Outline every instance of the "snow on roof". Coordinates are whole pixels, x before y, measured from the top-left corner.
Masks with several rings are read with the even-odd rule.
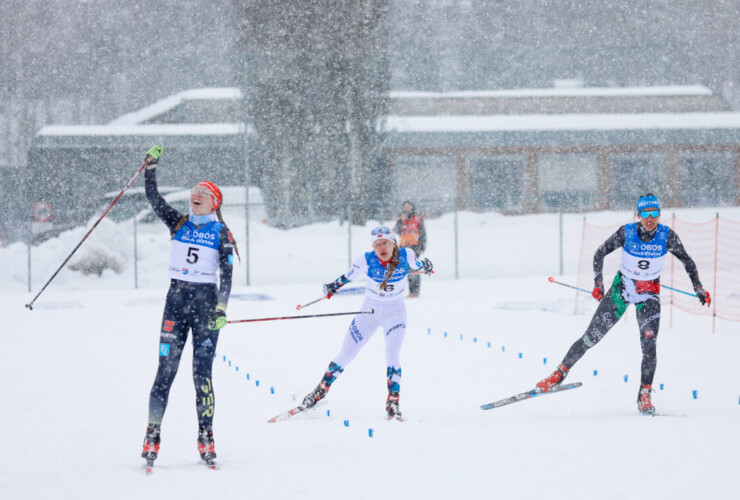
[[[675,85],[673,86],[614,87],[558,88],[534,89],[519,89],[476,91],[432,92],[414,91],[392,91],[390,95],[392,99],[451,98],[514,98],[547,97],[629,97],[662,96],[701,96],[712,95],[712,91],[708,87],[701,85]]]
[[[239,88],[231,87],[211,87],[186,90],[159,100],[154,103],[139,110],[124,115],[108,123],[111,125],[134,125],[142,123],[151,119],[159,115],[167,112],[188,100],[237,100],[242,98],[242,93]]]
[[[545,114],[470,116],[406,116],[392,115],[387,117],[383,129],[389,132],[478,132],[525,131],[582,130],[628,130],[651,129],[740,129],[740,113],[724,112],[716,112],[704,113],[689,113],[577,114]]]
[[[212,124],[159,124],[137,125],[112,124],[106,125],[79,125],[65,126],[55,125],[43,127],[36,136],[142,136],[159,135],[163,136],[194,135],[235,135],[243,133],[245,124],[237,123],[214,123]]]

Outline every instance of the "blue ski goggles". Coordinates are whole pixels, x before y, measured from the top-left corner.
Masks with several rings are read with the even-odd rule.
[[[639,212],[640,217],[646,219],[650,217],[657,218],[660,216],[660,210],[654,209],[652,210],[643,210]]]

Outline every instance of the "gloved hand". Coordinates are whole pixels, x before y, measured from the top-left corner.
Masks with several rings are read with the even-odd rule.
[[[695,288],[695,292],[701,304],[702,305],[706,305],[711,308],[711,300],[710,293],[702,288],[703,287],[699,286]]]
[[[336,281],[331,283],[323,285],[323,291],[324,293],[327,297],[329,299],[338,292],[338,290],[341,286]]]
[[[594,286],[592,293],[592,297],[598,301],[600,302],[603,299],[604,295],[604,286],[602,282],[597,282]]]
[[[428,274],[431,274],[433,270],[433,265],[431,261],[427,258],[425,258],[421,261],[422,265],[422,269],[421,270]]]
[[[162,154],[163,150],[162,146],[155,145],[147,151],[145,161],[151,157],[150,161],[146,168],[148,171],[155,168]]]
[[[218,305],[211,314],[209,319],[208,328],[211,330],[220,330],[226,326],[227,322],[225,307],[221,305]]]

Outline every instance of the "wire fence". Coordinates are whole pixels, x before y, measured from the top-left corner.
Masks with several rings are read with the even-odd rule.
[[[575,249],[566,239],[576,230],[579,218],[572,214],[542,214],[535,216],[507,216],[491,211],[454,211],[425,217],[427,245],[424,255],[435,263],[435,279],[468,279],[562,274],[575,271],[575,261],[566,257],[567,252],[573,253]],[[371,250],[369,234],[371,228],[380,224],[395,228],[397,215],[368,220],[363,224],[348,224],[350,206],[340,211],[340,216],[301,226],[284,229],[270,225],[264,203],[235,203],[223,205],[223,216],[236,241],[239,255],[235,260],[234,285],[262,285],[328,281],[347,271],[354,259],[363,253]],[[102,277],[104,273],[112,284],[123,287],[148,288],[160,285],[167,277],[170,241],[166,226],[148,211],[136,209],[134,217],[123,217],[113,210],[91,235],[57,279],[72,282],[82,276]],[[13,278],[27,285],[28,290],[38,288],[86,232],[83,226],[39,242],[38,234],[34,244],[13,246]],[[531,235],[535,235],[542,247],[533,251]],[[526,257],[534,251],[542,254],[536,259]],[[22,251],[27,254],[21,257],[17,254]]]

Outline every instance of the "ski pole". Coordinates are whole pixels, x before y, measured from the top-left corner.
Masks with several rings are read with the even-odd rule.
[[[93,225],[49,279],[31,302],[25,305],[29,310],[33,310],[33,304],[57,275],[92,232],[102,220],[110,211],[114,205],[118,202],[124,193],[133,183],[147,166],[154,160],[158,160],[159,156],[155,157],[149,154],[147,154],[144,164],[142,165],[134,176],[107,208],[105,211]],[[162,151],[160,146],[158,153],[160,156]],[[153,147],[150,152],[154,149]]]
[[[311,305],[328,298],[328,296],[322,296],[322,297],[302,305],[300,305],[300,304],[296,306],[296,310],[300,310]]]
[[[693,297],[697,297],[697,295],[693,293],[688,292],[681,290],[665,285],[660,285],[664,288],[672,290],[676,292],[688,295]]]
[[[570,285],[568,284],[557,281],[552,277],[548,277],[548,282],[557,284],[577,290],[583,292],[591,294],[592,292],[588,290]]]
[[[587,293],[591,293],[590,291],[563,283],[556,281],[553,277],[549,277],[548,280],[549,282],[558,284],[581,291]],[[698,297],[696,294],[677,289],[666,285],[660,285],[660,286],[667,289],[694,297]]]
[[[256,322],[280,320],[302,319],[309,318],[313,318],[335,316],[349,315],[362,314],[373,314],[375,309],[371,309],[367,311],[360,311],[337,313],[332,313],[312,315],[293,316],[277,317],[264,318],[250,319],[227,321],[227,324],[242,323]]]

